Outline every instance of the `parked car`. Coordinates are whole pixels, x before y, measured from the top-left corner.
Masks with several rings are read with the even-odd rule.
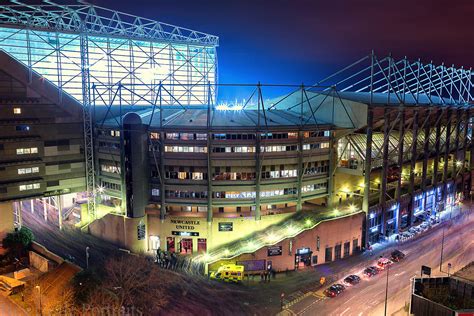
[[[341,284],[334,284],[324,291],[324,292],[327,297],[335,297],[341,294],[345,289],[345,287]]]
[[[364,275],[370,278],[371,277],[372,277],[378,274],[379,272],[379,271],[375,266],[371,266],[367,268],[363,271],[363,273]]]
[[[405,254],[402,252],[398,250],[394,250],[391,254],[391,258],[390,256],[391,261],[395,262],[399,262],[405,258]]]
[[[387,267],[388,266],[392,265],[393,263],[390,259],[384,258],[380,258],[377,262],[377,267],[381,269],[379,270],[385,270]]]
[[[343,281],[344,284],[349,285],[355,285],[359,283],[361,279],[360,278],[359,276],[355,275],[348,275]]]

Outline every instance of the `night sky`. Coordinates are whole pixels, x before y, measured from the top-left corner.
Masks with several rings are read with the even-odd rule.
[[[420,58],[424,61],[444,62],[449,65],[469,67],[474,66],[474,0],[345,0],[237,0],[129,0],[125,1],[91,0],[90,3],[220,36],[220,45],[218,49],[220,83],[276,83],[287,84],[314,83],[323,77],[375,50],[379,56],[392,52],[394,57]]]

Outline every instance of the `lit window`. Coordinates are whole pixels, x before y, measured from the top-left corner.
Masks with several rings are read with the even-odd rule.
[[[14,114],[21,114],[21,108],[14,108],[13,111]]]
[[[32,147],[34,148],[18,148],[16,149],[16,153],[17,155],[30,154],[34,154],[38,153],[38,148],[36,147]]]
[[[152,193],[151,191],[152,196],[160,196],[160,190],[158,189],[152,189]]]
[[[40,188],[40,183],[36,183],[32,184],[20,185],[19,188],[20,191],[25,191],[29,190],[38,189]]]
[[[201,172],[193,172],[192,175],[192,179],[195,180],[203,180],[203,173]]]
[[[160,134],[156,132],[151,132],[150,134],[150,138],[153,139],[159,139]]]

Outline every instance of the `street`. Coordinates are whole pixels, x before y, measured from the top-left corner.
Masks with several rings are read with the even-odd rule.
[[[445,233],[443,257],[443,271],[447,271],[447,264],[452,263],[451,274],[465,265],[474,260],[474,227],[472,223],[474,219],[474,213],[455,220],[451,223],[445,223],[433,228],[422,235],[399,246],[388,248],[384,252],[387,256],[396,248],[407,254],[405,260],[393,264],[389,269],[387,315],[407,315],[403,308],[409,302],[410,296],[411,278],[417,274],[419,278],[421,265],[431,266],[433,276],[446,274],[439,271],[441,245],[443,230],[445,228]],[[316,292],[290,307],[282,314],[303,315],[384,315],[386,280],[386,270],[369,279],[363,277],[360,283],[352,287],[346,287],[345,291],[336,298],[327,298],[323,296],[322,290]],[[375,265],[378,255],[357,264],[346,270],[345,275],[356,274],[361,276],[364,268],[371,265]],[[331,284],[327,284],[323,289],[327,288]],[[340,279],[337,283],[342,283]]]

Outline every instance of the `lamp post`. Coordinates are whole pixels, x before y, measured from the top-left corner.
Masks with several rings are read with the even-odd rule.
[[[385,299],[384,316],[388,315],[387,314],[387,309],[388,293],[388,289],[389,275],[389,271],[390,265],[387,265],[387,273],[386,284]]]
[[[40,285],[36,285],[35,288],[38,289],[39,295],[39,306],[40,316],[42,316],[42,304],[41,293],[41,289]]]
[[[86,269],[89,269],[89,249],[91,249],[87,246],[85,249],[86,253]]]

